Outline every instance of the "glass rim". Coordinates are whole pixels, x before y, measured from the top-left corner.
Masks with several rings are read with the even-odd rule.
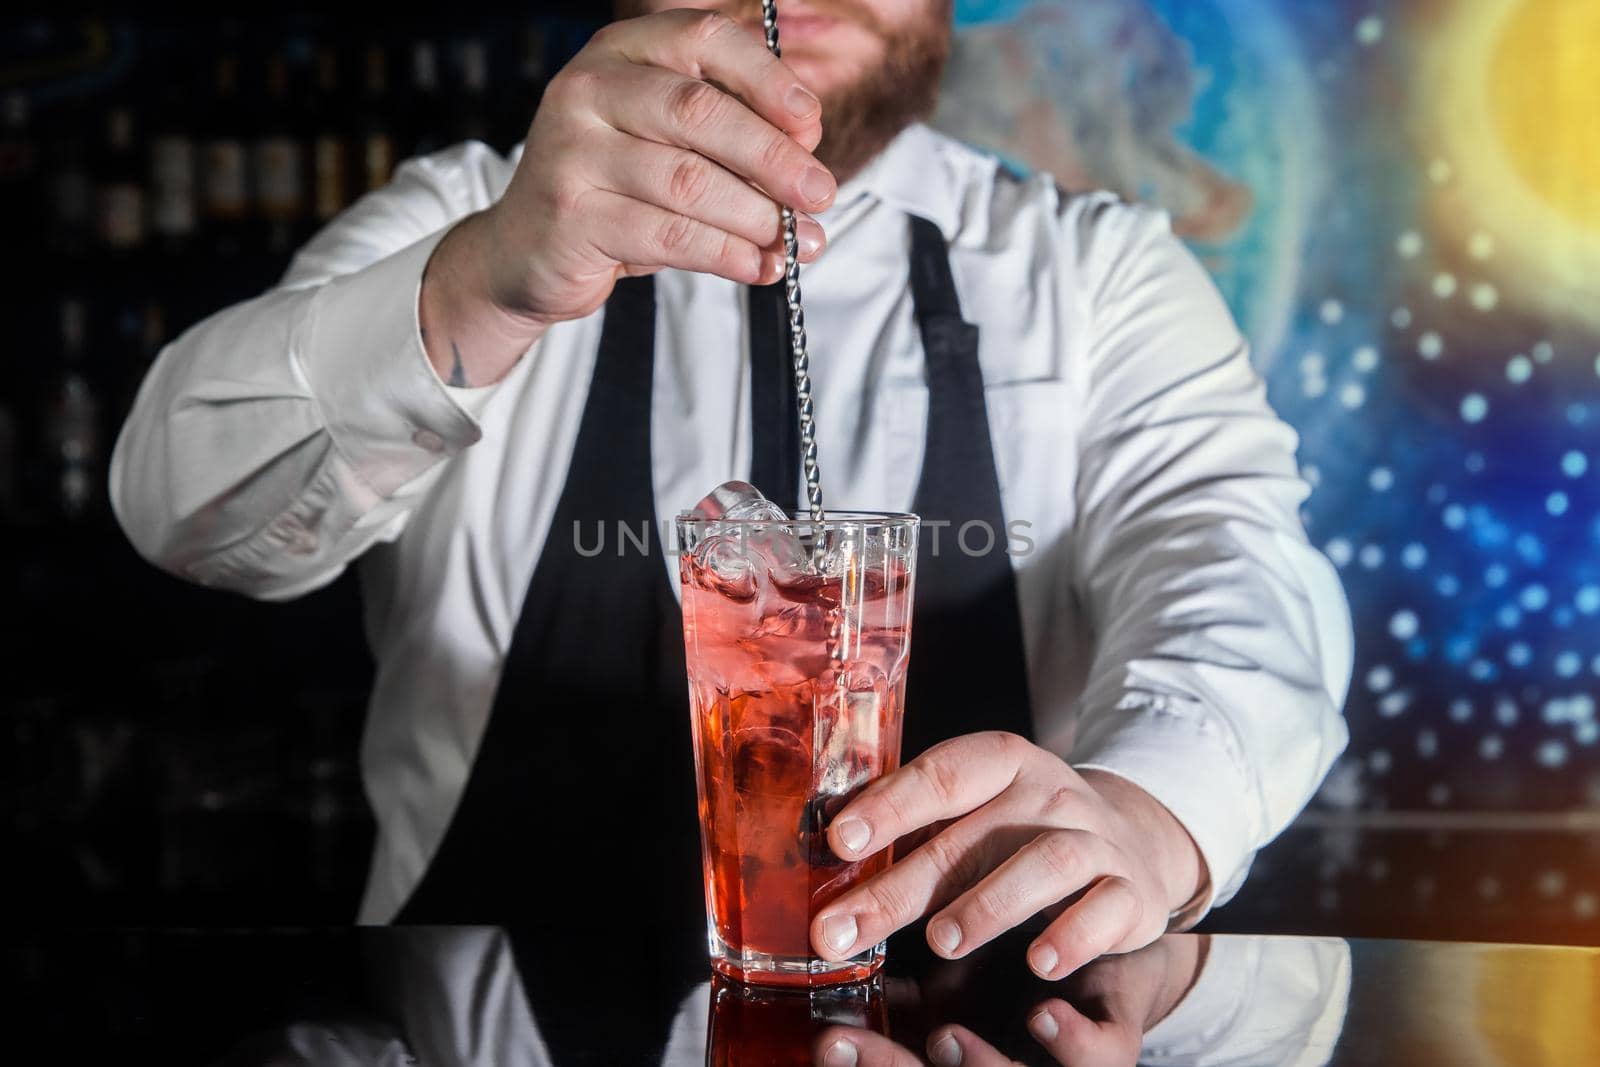
[[[820,523],[806,515],[782,519],[709,517],[697,514],[690,509],[677,513],[676,523],[680,528],[717,525],[732,527],[791,527],[814,531],[818,530],[915,528],[920,524],[921,516],[908,512],[841,510],[826,510]]]

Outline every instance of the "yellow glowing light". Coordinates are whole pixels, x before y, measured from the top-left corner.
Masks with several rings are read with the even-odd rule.
[[[1455,0],[1440,12],[1441,25],[1421,32],[1428,44],[1418,68],[1417,100],[1423,111],[1424,154],[1416,165],[1436,178],[1430,185],[1430,208],[1439,241],[1469,251],[1493,248],[1493,257],[1475,264],[1473,272],[1493,281],[1501,306],[1512,305],[1600,326],[1600,68],[1600,0]],[[1446,162],[1449,174],[1440,182],[1437,161]]]
[[[1586,227],[1600,231],[1600,4],[1592,0],[1526,0],[1507,18],[1496,47],[1489,78],[1491,104],[1496,127],[1514,168],[1533,190],[1556,209]]]

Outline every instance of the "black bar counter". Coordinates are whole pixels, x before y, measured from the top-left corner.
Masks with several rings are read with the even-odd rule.
[[[767,993],[712,980],[704,959],[686,958],[668,974],[631,970],[628,949],[598,936],[585,959],[541,959],[538,936],[495,928],[392,927],[257,931],[49,930],[6,938],[10,1062],[129,1064],[309,1065],[822,1064],[838,1036],[851,1035],[861,1065],[927,1063],[928,1043],[953,1033],[963,1048],[962,1064],[1180,1065],[1381,1064],[1385,1065],[1600,1064],[1600,949],[1235,935],[1172,935],[1138,953],[1103,959],[1057,985],[1037,980],[1022,963],[1029,933],[1016,932],[955,963],[934,958],[915,929],[893,939],[885,972],[869,983],[814,993]],[[1058,1021],[1058,1039],[1047,1046],[1030,1034],[1030,1021],[1043,1007]]]

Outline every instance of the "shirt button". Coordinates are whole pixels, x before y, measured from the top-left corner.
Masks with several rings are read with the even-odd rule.
[[[412,439],[416,445],[431,453],[439,453],[443,451],[445,446],[443,439],[438,433],[425,429],[414,432]]]

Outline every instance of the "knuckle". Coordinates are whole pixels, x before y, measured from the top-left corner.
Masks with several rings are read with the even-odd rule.
[[[940,834],[923,845],[930,863],[944,881],[965,887],[978,879],[981,869],[979,850],[975,848],[962,848],[952,841],[948,835]]]
[[[710,182],[710,174],[708,168],[695,156],[686,153],[673,165],[668,181],[668,194],[674,204],[691,205],[698,203],[706,193]]]
[[[562,109],[570,108],[582,101],[592,99],[599,90],[600,77],[595,71],[579,66],[571,66],[554,77],[545,90],[543,103]]]
[[[1040,814],[1045,822],[1075,822],[1082,805],[1082,798],[1078,791],[1066,786],[1059,786],[1052,789],[1045,795],[1040,804]]]
[[[732,18],[721,12],[710,10],[696,10],[683,17],[685,22],[684,31],[690,39],[698,43],[705,43],[715,40],[737,25]]]
[[[700,130],[715,122],[723,111],[725,96],[718,90],[704,81],[686,80],[669,91],[666,104],[670,118],[680,128],[690,131]]]
[[[774,170],[784,167],[790,160],[789,139],[783,134],[775,132],[765,136],[758,150],[757,159],[763,169]]]
[[[992,927],[1009,925],[1013,917],[1026,905],[1027,893],[1025,885],[1021,881],[1001,879],[980,888],[973,894],[970,904],[970,912],[985,925]]]
[[[1053,878],[1060,882],[1071,882],[1079,872],[1081,864],[1081,842],[1077,832],[1057,830],[1044,833],[1037,838],[1034,845],[1037,856]]]
[[[691,242],[693,234],[693,222],[682,216],[674,215],[659,224],[656,235],[656,243],[661,252],[670,256],[681,252],[687,248]]]
[[[865,887],[869,911],[880,917],[892,926],[898,926],[916,917],[916,910],[907,894],[891,880],[881,878],[868,883]]]
[[[745,266],[748,262],[748,256],[744,253],[743,243],[731,235],[724,235],[720,241],[717,253],[717,261],[724,271],[731,271]]]

